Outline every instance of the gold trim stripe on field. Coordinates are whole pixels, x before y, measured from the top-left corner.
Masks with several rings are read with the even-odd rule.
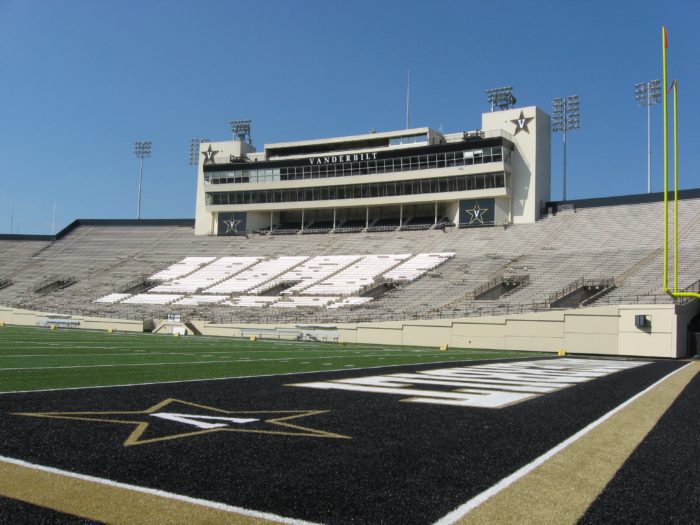
[[[64,513],[115,525],[131,525],[141,523],[186,523],[195,525],[203,524],[259,525],[279,522],[213,508],[159,496],[43,471],[10,463],[0,460],[0,495],[58,511]]]
[[[687,385],[700,370],[700,362],[693,362],[641,397],[537,468],[460,519],[457,523],[461,525],[491,523],[508,524],[577,523],[598,496]]]

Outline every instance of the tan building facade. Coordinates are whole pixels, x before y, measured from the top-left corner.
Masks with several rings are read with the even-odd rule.
[[[426,127],[351,136],[264,145],[263,152],[256,152],[248,140],[201,143],[197,185],[195,233],[199,235],[231,235],[277,231],[302,232],[306,230],[335,231],[344,227],[366,228],[384,225],[403,227],[418,223],[431,223],[433,227],[452,225],[463,227],[535,222],[550,193],[550,117],[535,106],[482,114],[481,129],[445,134]]]

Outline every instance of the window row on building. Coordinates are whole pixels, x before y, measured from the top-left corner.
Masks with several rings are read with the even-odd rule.
[[[391,138],[389,141],[389,146],[397,146],[402,145],[413,144],[428,143],[428,134],[420,134],[418,135],[407,136]]]
[[[211,192],[206,193],[206,205],[237,205],[316,201],[346,199],[385,197],[464,191],[506,187],[509,175],[503,171],[470,175],[464,175],[425,179],[319,187],[243,191]]]
[[[212,172],[204,172],[205,183],[217,184],[273,182],[348,176],[380,174],[471,165],[498,162],[510,163],[510,149],[499,146],[430,154],[405,156],[393,158],[361,161],[298,166],[292,167],[254,169]]]

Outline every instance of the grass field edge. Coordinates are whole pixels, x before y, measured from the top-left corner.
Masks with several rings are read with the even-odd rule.
[[[256,378],[269,377],[278,377],[300,375],[349,371],[375,370],[379,369],[412,366],[456,364],[478,362],[507,361],[516,361],[520,360],[525,361],[535,359],[549,359],[556,358],[556,355],[546,353],[542,353],[537,355],[518,357],[477,359],[472,360],[446,361],[434,361],[423,363],[408,363],[349,369],[347,368],[324,370],[317,370],[297,372],[288,372],[273,374],[269,374],[238,376],[198,379],[173,380],[156,382],[133,383],[109,385],[101,385],[57,388],[13,391],[0,391],[0,395],[24,394],[31,393],[94,389],[146,386],[185,383],[219,381]]]

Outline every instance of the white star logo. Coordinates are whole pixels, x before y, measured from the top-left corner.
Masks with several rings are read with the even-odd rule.
[[[480,208],[478,201],[472,210],[465,210],[470,215],[470,219],[469,224],[477,222],[483,224],[484,224],[483,218],[488,209],[484,208]]]
[[[230,232],[237,233],[238,233],[238,228],[237,230],[238,225],[242,222],[241,220],[233,219],[228,219],[230,220],[225,220],[222,222],[226,225],[226,229],[225,234],[232,233]]]
[[[524,131],[529,134],[528,124],[535,118],[531,117],[526,118],[522,110],[521,111],[519,117],[510,121],[517,126],[513,135],[517,135],[520,131]]]
[[[204,156],[204,160],[203,164],[215,164],[215,160],[214,159],[215,155],[220,151],[216,150],[212,150],[212,148],[211,143],[208,148],[209,149],[200,153]]]

